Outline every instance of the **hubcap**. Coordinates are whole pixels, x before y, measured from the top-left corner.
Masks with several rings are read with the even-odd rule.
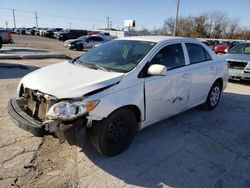
[[[110,144],[116,147],[119,147],[123,145],[126,140],[128,136],[128,128],[127,121],[125,119],[121,118],[116,118],[115,120],[111,122],[108,126],[107,139],[109,143]]]
[[[213,108],[217,103],[218,103],[220,95],[220,89],[217,85],[216,87],[214,87],[211,93],[210,98],[210,103]]]

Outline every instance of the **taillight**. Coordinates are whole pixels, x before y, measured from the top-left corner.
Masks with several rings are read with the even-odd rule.
[[[12,38],[12,33],[10,32],[8,32],[8,39],[11,40]]]

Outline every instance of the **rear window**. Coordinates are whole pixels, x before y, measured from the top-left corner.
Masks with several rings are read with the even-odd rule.
[[[209,54],[206,49],[204,49],[201,45],[197,44],[190,43],[186,43],[187,50],[189,55],[190,64],[193,64],[202,62],[211,60],[211,56]]]

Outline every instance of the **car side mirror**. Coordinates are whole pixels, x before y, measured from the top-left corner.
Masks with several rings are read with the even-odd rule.
[[[166,66],[158,64],[154,64],[152,65],[148,68],[147,73],[150,75],[158,76],[162,76],[166,75],[167,71],[167,70]]]

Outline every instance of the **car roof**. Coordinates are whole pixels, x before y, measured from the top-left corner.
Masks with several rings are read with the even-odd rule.
[[[189,38],[181,37],[165,36],[134,36],[132,37],[128,37],[117,39],[120,40],[132,40],[143,41],[154,42],[159,43],[163,41],[183,41],[183,40],[192,42],[196,42],[199,40]]]

